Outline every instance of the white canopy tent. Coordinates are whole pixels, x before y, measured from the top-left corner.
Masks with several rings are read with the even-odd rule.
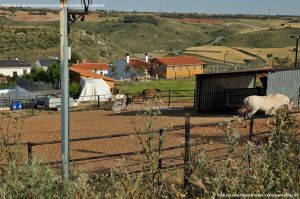
[[[110,88],[106,82],[104,80],[100,79],[94,79],[88,78],[90,79],[81,79],[80,85],[81,87],[81,93],[79,99],[78,97],[78,102],[84,102],[89,101],[98,100],[98,95],[101,102],[102,101],[106,101],[112,97],[112,94]]]

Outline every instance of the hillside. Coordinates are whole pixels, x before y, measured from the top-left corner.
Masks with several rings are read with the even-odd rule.
[[[283,47],[294,46],[295,42],[292,38],[291,40],[291,35],[299,35],[300,33],[300,28],[280,28],[276,29],[271,29],[259,31],[233,35],[226,38],[220,43],[225,46],[236,47],[240,47],[261,48],[279,48]]]
[[[33,63],[38,58],[51,56],[55,55],[55,56],[59,55],[59,29],[58,22],[53,24],[29,23],[23,23],[23,26],[17,23],[13,25],[6,23],[0,26],[0,40],[1,44],[0,53],[0,58],[4,59],[7,58],[13,58],[17,57],[21,59],[26,59]],[[72,46],[73,51],[77,53],[91,61],[113,61],[126,52],[112,42],[107,41],[97,34],[89,33],[73,26],[69,38],[70,46]]]
[[[99,34],[132,53],[159,52],[167,52],[178,51],[187,47],[207,43],[214,39],[207,31],[206,29],[200,26],[170,21],[171,20],[159,20],[155,23],[139,22],[125,23],[121,21],[116,21],[92,23],[91,22],[85,23],[78,23],[76,26]],[[219,26],[215,26],[208,31],[213,32],[217,30]]]
[[[212,45],[220,45],[231,47],[265,48],[294,46],[294,40],[290,39],[290,35],[300,33],[300,29],[296,28],[300,23],[293,24],[292,28],[285,28],[281,24],[290,25],[287,20],[275,19],[262,20],[250,19],[221,19],[217,20],[197,19],[198,20],[188,18],[180,19],[164,18],[152,13],[121,13],[107,14],[91,13],[84,22],[78,21],[72,25],[69,40],[73,50],[90,61],[100,61],[112,62],[122,57],[128,52],[133,56],[143,56],[144,52],[148,52],[152,55],[165,55],[177,53],[190,47]],[[14,58],[16,57],[29,60],[32,64],[38,58],[59,55],[59,24],[57,13],[47,13],[44,15],[34,15],[30,12],[12,10],[15,12],[0,12],[0,40],[1,44],[0,53],[0,58]],[[230,54],[226,57],[230,60]],[[241,55],[242,61],[245,55]]]

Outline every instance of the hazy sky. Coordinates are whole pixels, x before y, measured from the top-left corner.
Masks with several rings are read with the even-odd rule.
[[[92,0],[96,4],[102,4],[105,6],[104,9],[109,10],[140,11],[151,11],[174,12],[187,12],[210,13],[232,13],[255,14],[268,14],[269,10],[273,14],[279,14],[300,15],[300,0]],[[36,3],[40,4],[45,3],[57,3],[60,1],[58,0],[0,0],[0,4],[3,3]],[[80,0],[69,0],[69,2],[74,3],[80,3]]]

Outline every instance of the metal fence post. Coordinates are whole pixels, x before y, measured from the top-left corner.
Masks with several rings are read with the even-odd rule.
[[[33,146],[31,142],[29,142],[27,143],[28,155],[28,162],[31,163],[32,161],[32,148]]]
[[[159,146],[158,150],[159,154],[158,163],[158,184],[160,187],[161,183],[161,178],[162,162],[162,158],[163,146],[163,142],[164,130],[162,129],[160,129],[159,134]]]
[[[9,105],[10,107],[11,103],[11,96],[9,92],[8,106]]]
[[[249,141],[252,141],[253,133],[254,119],[252,115],[250,118],[250,124],[249,137]],[[248,157],[248,163],[250,169],[251,166],[251,152]]]
[[[100,108],[100,95],[96,96],[98,97],[98,106],[97,104],[98,107],[98,111]]]
[[[249,141],[252,141],[253,133],[253,131],[254,119],[252,115],[250,118],[250,123],[249,136]]]
[[[190,147],[190,115],[191,114],[187,113],[185,115],[185,144],[184,163],[184,189],[187,193],[187,198],[191,198],[192,194],[192,189],[190,181],[190,179],[192,172],[191,166]]]
[[[168,107],[170,107],[171,103],[170,99],[171,101],[171,90],[169,90],[168,101]]]

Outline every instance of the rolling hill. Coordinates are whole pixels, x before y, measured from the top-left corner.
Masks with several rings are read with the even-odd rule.
[[[212,23],[208,20],[177,20],[169,18],[162,18],[153,13],[117,13],[112,16],[95,13],[91,13],[84,22],[78,21],[72,25],[69,40],[73,50],[90,61],[100,61],[112,62],[122,57],[128,52],[133,55],[140,55],[146,52],[158,55],[164,55],[177,53],[190,47],[210,45],[221,45],[229,47],[268,48],[275,47],[285,47],[294,45],[294,40],[290,39],[290,35],[300,33],[300,28],[288,28],[280,27],[283,22],[287,24],[287,20],[268,20],[264,22],[260,20],[249,19],[245,20],[231,19],[221,20],[217,23]],[[29,12],[21,11],[16,11],[12,12],[0,12],[0,58],[19,58],[28,59],[32,64],[37,58],[58,55],[59,55],[59,22],[55,13],[43,15],[35,15],[31,16]],[[210,43],[217,38],[221,38],[217,42]],[[275,28],[272,26],[279,26]]]
[[[295,45],[295,41],[290,37],[293,35],[299,35],[300,33],[300,28],[291,28],[285,27],[287,28],[283,28],[271,29],[259,31],[233,35],[226,38],[221,42],[222,45],[232,47],[240,47],[261,48],[279,48],[283,47],[294,46]]]

